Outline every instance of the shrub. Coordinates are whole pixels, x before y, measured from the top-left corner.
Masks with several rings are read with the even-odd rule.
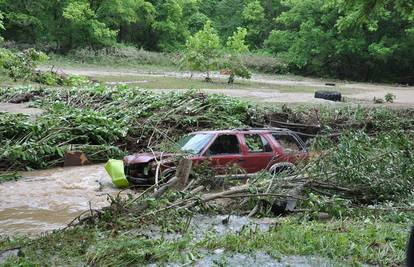
[[[9,77],[16,81],[21,79],[26,80],[32,79],[36,68],[38,63],[46,61],[48,59],[47,55],[34,49],[29,49],[21,52],[13,53],[9,50],[3,49],[0,53],[1,58],[0,63],[2,63],[2,67],[7,71]]]
[[[123,45],[118,45],[113,47],[105,48],[98,50],[94,50],[86,48],[73,50],[68,53],[67,57],[77,62],[88,63],[97,63],[120,64],[137,65],[142,64],[147,65],[173,66],[176,65],[179,60],[177,56],[173,54],[169,54],[156,52],[152,52],[141,49],[135,47]]]
[[[396,98],[396,97],[395,95],[391,93],[387,93],[384,98],[386,102],[391,103],[393,103]]]
[[[248,69],[254,70],[260,72],[276,74],[284,74],[288,73],[288,66],[285,64],[280,60],[271,56],[256,54],[245,54],[247,55],[242,55],[241,58],[243,62]]]
[[[41,72],[43,71],[37,71],[34,76],[33,75],[32,81],[51,86],[57,85],[68,86],[77,86],[86,85],[90,83],[89,79],[87,77],[75,75],[70,75],[60,74],[56,72],[50,71]]]
[[[335,184],[335,187],[348,188],[350,191],[345,190],[342,192],[344,196],[368,203],[390,200],[400,200],[408,197],[413,194],[414,182],[414,145],[412,141],[412,136],[402,131],[393,130],[379,133],[374,138],[360,131],[356,132],[351,132],[341,137],[336,149],[323,158],[315,167],[313,175],[326,182]]]

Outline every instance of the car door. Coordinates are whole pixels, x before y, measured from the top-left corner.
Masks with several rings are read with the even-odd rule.
[[[243,143],[244,153],[242,161],[240,164],[242,168],[246,170],[248,173],[252,173],[260,171],[266,169],[271,160],[275,157],[271,146],[269,141],[266,136],[261,133],[244,133],[242,141]]]
[[[240,166],[240,162],[242,159],[242,152],[240,142],[240,137],[236,134],[219,134],[206,150],[205,155],[211,163],[217,174],[225,174],[227,169],[233,166]]]

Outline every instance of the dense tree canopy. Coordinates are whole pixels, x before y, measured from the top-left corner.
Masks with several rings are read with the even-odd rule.
[[[65,53],[73,49],[88,47],[94,49],[111,46],[122,43],[154,51],[179,52],[184,49],[191,36],[203,29],[207,21],[211,21],[211,26],[217,33],[221,41],[220,46],[225,47],[227,39],[240,28],[246,28],[246,41],[252,52],[266,53],[279,59],[290,71],[308,75],[331,76],[342,78],[362,80],[378,80],[402,82],[414,82],[414,2],[410,0],[221,0],[21,0],[0,0],[0,8],[4,29],[0,26],[1,34],[5,40],[19,43],[34,44],[46,51]]]

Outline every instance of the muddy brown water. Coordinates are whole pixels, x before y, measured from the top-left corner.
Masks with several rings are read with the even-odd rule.
[[[65,227],[71,221],[81,213],[92,208],[101,208],[108,205],[107,194],[115,195],[120,191],[112,185],[110,178],[106,173],[102,165],[90,165],[92,166],[61,168],[57,168],[48,170],[36,171],[22,173],[24,178],[18,181],[8,182],[0,184],[0,235],[29,234],[37,234]]]

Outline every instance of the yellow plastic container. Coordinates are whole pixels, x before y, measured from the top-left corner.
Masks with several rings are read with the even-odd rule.
[[[113,184],[117,187],[120,188],[124,188],[129,186],[129,182],[126,178],[124,170],[124,164],[122,160],[120,160],[110,159],[105,165],[105,169],[106,171],[112,179]]]

